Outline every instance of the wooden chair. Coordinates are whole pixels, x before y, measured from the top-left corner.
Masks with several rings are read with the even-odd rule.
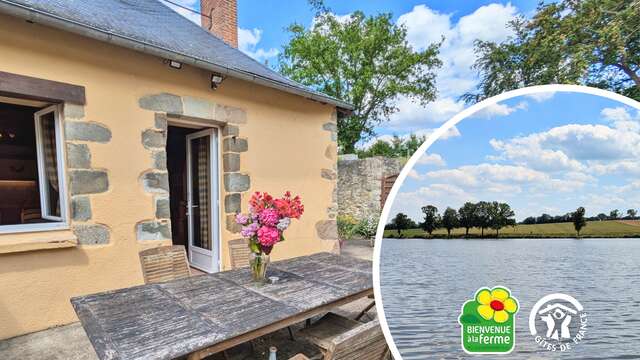
[[[301,354],[296,354],[296,355],[288,359],[291,360],[311,360],[308,357],[303,354],[299,353]]]
[[[363,311],[361,311],[355,318],[356,321],[360,321],[361,318],[365,315],[369,316],[371,319],[371,317],[368,313],[368,311],[372,309],[375,305],[376,304],[375,302],[374,295],[369,295],[368,298],[373,300],[371,302]]]
[[[249,262],[250,250],[248,246],[248,241],[242,238],[240,239],[229,240],[229,249],[231,264],[232,269],[237,269],[247,267],[249,267]]]
[[[184,246],[176,245],[153,248],[139,252],[145,283],[155,283],[190,277],[191,273]]]
[[[320,348],[323,354],[323,360],[350,360],[354,359],[371,360],[380,360],[389,358],[389,351],[378,320],[364,324],[341,316],[333,313],[329,313],[309,327],[301,330],[300,334],[309,341]]]

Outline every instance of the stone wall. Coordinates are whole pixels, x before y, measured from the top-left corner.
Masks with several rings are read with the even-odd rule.
[[[84,105],[65,104],[63,109],[66,152],[67,156],[66,161],[68,185],[70,192],[71,206],[70,210],[72,228],[80,245],[88,245],[107,244],[110,240],[111,230],[107,225],[96,222],[93,218],[91,200],[94,195],[106,193],[109,189],[109,179],[107,170],[94,168],[92,164],[92,157],[90,146],[97,146],[107,144],[111,141],[112,133],[106,125],[86,119]]]
[[[357,219],[362,219],[370,217],[376,218],[380,215],[381,211],[382,180],[388,176],[398,174],[402,168],[402,162],[398,159],[392,158],[378,157],[359,159],[353,155],[340,156],[338,163],[338,197],[339,215],[347,215]]]

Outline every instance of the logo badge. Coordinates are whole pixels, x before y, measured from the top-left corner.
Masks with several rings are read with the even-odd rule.
[[[464,303],[458,320],[461,326],[461,341],[464,351],[471,354],[499,354],[510,353],[515,347],[515,320],[519,307],[519,303],[508,288],[501,286],[497,286],[491,289],[485,287],[477,290],[473,299]]]
[[[571,349],[585,338],[587,330],[587,314],[584,310],[583,306],[573,297],[565,294],[558,293],[548,295],[540,299],[532,308],[529,318],[529,329],[536,342],[542,348],[554,352],[558,351],[563,352]]]

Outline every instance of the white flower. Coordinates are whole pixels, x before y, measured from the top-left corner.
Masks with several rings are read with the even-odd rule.
[[[285,217],[285,218],[280,219],[277,225],[277,229],[281,231],[283,231],[287,229],[291,222],[290,218]]]

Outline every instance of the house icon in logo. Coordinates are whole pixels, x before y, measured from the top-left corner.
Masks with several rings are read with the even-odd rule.
[[[559,303],[555,303],[549,305],[537,313],[546,324],[547,328],[546,337],[552,339],[558,340],[571,338],[569,326],[573,318],[578,312],[575,310]]]

